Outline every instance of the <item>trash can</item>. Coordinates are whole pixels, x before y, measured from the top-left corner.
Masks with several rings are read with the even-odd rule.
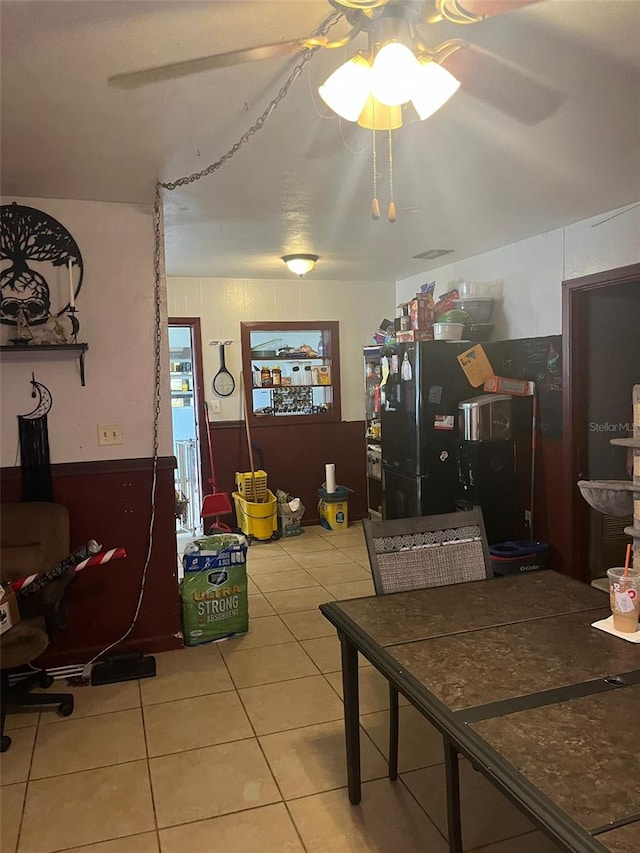
[[[545,569],[548,567],[549,555],[549,545],[545,542],[534,540],[516,540],[497,544],[489,547],[490,556],[494,574],[500,576],[516,574]]]
[[[318,505],[318,510],[320,519],[320,523],[325,529],[334,530],[346,529],[348,526],[348,497],[351,490],[346,487],[337,485],[335,492],[329,493],[322,487],[318,489],[318,495],[320,499]]]

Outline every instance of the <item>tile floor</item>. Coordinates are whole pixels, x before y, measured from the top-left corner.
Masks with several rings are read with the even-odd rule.
[[[190,850],[239,853],[447,853],[441,740],[435,731],[406,702],[401,709],[400,781],[391,784],[386,777],[388,711],[386,682],[363,660],[361,672],[363,798],[360,807],[351,807],[347,799],[343,739],[339,646],[333,630],[316,608],[321,602],[373,593],[361,528],[357,524],[340,533],[309,527],[301,538],[252,545],[249,551],[251,632],[228,641],[157,655],[157,678],[98,687],[75,688],[76,711],[64,720],[50,710],[8,717],[13,747],[1,757],[2,853],[48,853],[65,850],[107,853],[179,853]],[[465,848],[483,853],[551,853],[555,849],[465,761],[462,772],[463,827]]]

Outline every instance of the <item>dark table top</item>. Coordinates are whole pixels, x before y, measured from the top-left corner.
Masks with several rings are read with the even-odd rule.
[[[352,620],[379,646],[389,646],[408,642],[552,616],[608,607],[608,597],[606,593],[552,571],[541,571],[517,576],[512,576],[380,596],[356,599],[324,605],[320,608],[327,614],[334,607]]]
[[[590,627],[592,623],[609,615],[610,609],[606,607],[423,640],[387,647],[386,651],[416,679],[453,711],[485,705],[640,669],[640,647]]]
[[[640,849],[640,820],[624,826],[601,834],[597,836],[598,841],[607,849],[615,853],[637,853]]]
[[[577,822],[589,831],[597,830],[613,822],[640,814],[640,769],[638,757],[638,738],[640,715],[640,683],[624,688],[561,702],[471,724],[471,728],[544,794],[557,804]],[[615,851],[632,851],[636,853],[640,850],[640,823],[636,823],[635,832],[630,829],[610,831],[608,843],[605,835],[598,835],[598,840]],[[635,834],[635,847],[624,846]]]

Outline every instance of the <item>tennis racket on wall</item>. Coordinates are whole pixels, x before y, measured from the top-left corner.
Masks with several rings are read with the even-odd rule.
[[[220,397],[228,397],[235,391],[235,381],[232,375],[226,367],[225,356],[225,343],[219,345],[220,361],[220,367],[212,382],[213,391]]]

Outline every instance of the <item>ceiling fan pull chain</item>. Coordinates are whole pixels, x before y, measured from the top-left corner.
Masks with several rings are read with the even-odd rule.
[[[393,164],[392,141],[392,131],[389,129],[388,149],[389,153],[389,180],[390,200],[388,208],[388,219],[390,223],[394,223],[397,217],[396,206],[394,201],[393,178]]]
[[[372,136],[372,157],[373,179],[372,219],[377,220],[380,218],[380,207],[377,195],[377,155],[376,142],[375,119],[375,101],[372,110],[373,119]]]

